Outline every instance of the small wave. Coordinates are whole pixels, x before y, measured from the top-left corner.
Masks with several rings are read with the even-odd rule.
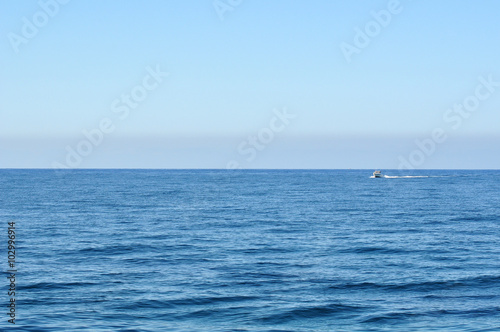
[[[414,312],[406,311],[390,312],[373,316],[366,319],[362,321],[362,323],[371,324],[375,323],[382,324],[392,323],[393,324],[397,321],[401,321],[415,318],[416,317],[432,317],[441,318],[445,315],[453,315],[466,317],[470,318],[483,317],[485,316],[490,317],[497,314],[500,310],[498,307],[486,307],[486,308],[466,310],[436,310],[424,312]]]
[[[351,283],[341,284],[329,286],[330,289],[344,289],[367,290],[373,290],[377,289],[395,291],[411,291],[422,292],[442,290],[449,290],[454,288],[471,287],[496,287],[500,280],[500,276],[481,276],[473,278],[468,278],[452,280],[436,281],[413,282],[397,284],[382,284],[369,282]]]
[[[155,191],[149,192],[145,192],[139,195],[139,197],[150,198],[156,198],[160,196],[166,196],[179,195],[184,193],[185,192],[179,189],[174,189],[172,190]]]
[[[278,253],[282,254],[291,253],[295,252],[297,250],[294,248],[287,248],[273,247],[267,248],[269,247],[266,247],[262,248],[252,248],[234,249],[230,251],[232,252],[246,254],[253,254],[251,255],[260,254],[267,254]]]
[[[176,306],[186,305],[190,306],[195,305],[212,305],[216,303],[227,303],[247,301],[259,299],[259,297],[253,296],[223,296],[219,297],[207,297],[189,298],[185,298],[173,300],[168,301],[169,304]]]
[[[367,247],[362,247],[352,248],[340,249],[339,252],[342,253],[352,253],[361,254],[370,253],[391,254],[401,254],[415,252],[413,251],[403,249],[395,248],[373,247],[369,246]]]
[[[500,307],[491,306],[493,307],[487,307],[475,309],[463,310],[441,310],[433,311],[426,314],[430,316],[441,317],[444,315],[458,315],[466,317],[483,317],[485,316],[490,317],[493,315],[497,315],[500,311]]]
[[[40,290],[67,289],[71,289],[76,287],[99,286],[99,283],[79,282],[57,283],[39,282],[41,283],[36,283],[25,285],[20,285],[18,286],[19,290],[28,290],[30,289]]]
[[[127,254],[136,251],[138,247],[142,250],[148,249],[154,251],[158,248],[150,245],[132,243],[125,245],[112,245],[94,246],[82,248],[75,251],[68,251],[68,254],[73,252],[78,253],[88,254],[117,255]]]
[[[405,320],[422,314],[413,313],[409,312],[393,312],[385,314],[371,317],[361,322],[370,324],[375,323],[384,323],[393,322],[399,320]]]
[[[456,221],[473,222],[495,221],[496,221],[500,220],[500,216],[496,215],[475,215],[473,216],[468,216],[456,217],[449,219],[449,221],[456,222]]]
[[[284,312],[263,317],[260,320],[267,323],[280,324],[288,322],[296,319],[313,318],[335,316],[348,314],[352,314],[354,312],[363,311],[367,309],[367,307],[359,306],[354,306],[339,304],[331,304],[325,306],[303,307],[292,309]]]
[[[213,306],[217,304],[223,304],[236,303],[255,300],[260,298],[255,296],[224,296],[222,297],[208,297],[188,298],[184,298],[169,300],[144,300],[127,303],[117,307],[117,309],[124,310],[134,309],[138,308],[145,309],[164,309],[168,308],[173,309],[186,306],[187,307],[203,307],[208,305]]]

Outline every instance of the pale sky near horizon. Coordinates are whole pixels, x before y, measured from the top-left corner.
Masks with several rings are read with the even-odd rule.
[[[285,1],[213,0],[131,1],[73,0],[1,1],[0,5],[0,53],[3,66],[0,73],[0,168],[227,168],[397,168],[405,165],[417,168],[500,168],[500,19],[500,1],[396,1]]]

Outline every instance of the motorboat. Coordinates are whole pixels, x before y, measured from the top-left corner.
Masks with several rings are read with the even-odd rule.
[[[377,171],[379,170],[373,172],[373,177],[376,178],[382,178],[383,176],[381,173],[381,171]]]

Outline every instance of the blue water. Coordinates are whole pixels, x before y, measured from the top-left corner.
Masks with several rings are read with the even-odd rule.
[[[162,170],[76,170],[57,174],[51,170],[0,170],[0,231],[5,242],[8,221],[16,221],[17,236],[18,284],[16,329],[22,331],[435,331],[500,331],[500,171],[441,171],[384,172],[394,178],[371,179],[371,171],[353,170],[314,171],[300,170],[266,171]],[[2,288],[1,329],[12,328],[7,322],[7,281],[4,277]],[[6,271],[7,251],[1,263]]]

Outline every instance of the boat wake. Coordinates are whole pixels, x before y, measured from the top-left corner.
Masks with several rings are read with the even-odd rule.
[[[395,179],[396,178],[428,178],[431,176],[396,176],[382,175],[381,178]],[[370,178],[376,178],[375,176],[371,176]]]
[[[428,178],[431,176],[391,176],[385,175],[382,177],[387,178]]]

